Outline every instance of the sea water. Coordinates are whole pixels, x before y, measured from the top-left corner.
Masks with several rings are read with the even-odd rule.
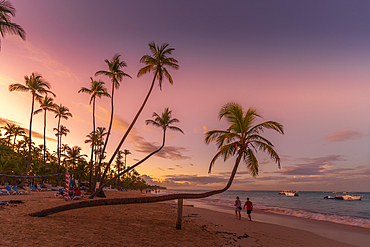
[[[214,205],[233,207],[237,195],[240,199],[243,205],[248,196],[253,203],[254,208],[263,211],[279,214],[331,222],[348,225],[366,228],[370,228],[370,192],[360,192],[352,194],[363,196],[362,200],[358,201],[348,201],[328,199],[324,199],[325,196],[333,196],[333,192],[300,191],[299,196],[291,197],[278,195],[279,191],[252,191],[228,190],[228,191],[202,199],[193,199],[203,203]],[[188,193],[201,193],[207,191],[193,190],[162,190],[159,194]]]

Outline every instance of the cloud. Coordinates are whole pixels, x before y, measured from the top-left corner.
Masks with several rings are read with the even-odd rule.
[[[344,141],[351,140],[359,139],[365,136],[367,136],[366,135],[356,131],[346,130],[340,130],[342,131],[337,131],[325,137],[326,140],[330,142],[340,142]]]
[[[207,126],[203,126],[201,131],[199,128],[194,128],[194,133],[201,133],[206,134],[204,133],[208,132],[209,128]]]
[[[272,172],[274,173],[278,173],[286,175],[321,175],[330,168],[331,168],[333,162],[338,161],[344,161],[343,157],[340,155],[330,155],[328,156],[316,158],[303,158],[299,159],[306,163],[298,164],[297,164],[293,166],[286,166],[281,169],[283,170]]]
[[[0,126],[4,126],[9,123],[10,124],[20,125],[19,124],[19,123],[12,120],[10,120],[6,118],[4,118],[0,116]]]

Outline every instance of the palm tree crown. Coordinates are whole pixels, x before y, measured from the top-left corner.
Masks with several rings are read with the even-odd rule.
[[[172,111],[168,109],[170,108],[165,108],[164,112],[160,115],[154,112],[152,116],[156,118],[153,120],[146,120],[146,125],[151,125],[162,128],[164,132],[168,129],[166,128],[172,129],[170,130],[178,131],[184,134],[184,132],[179,128],[175,126],[169,126],[174,123],[179,123],[179,120],[176,118],[172,118]]]
[[[20,36],[24,41],[25,39],[25,34],[26,34],[23,28],[19,25],[11,22],[11,16],[14,17],[15,15],[15,9],[9,1],[5,0],[1,0],[0,3],[0,32],[2,37],[5,37],[6,34],[14,34]],[[1,45],[0,48],[1,50]]]
[[[280,169],[280,158],[273,148],[275,146],[269,141],[260,135],[266,129],[271,129],[276,131],[281,134],[284,134],[283,127],[281,124],[273,121],[268,121],[254,125],[256,118],[261,118],[256,109],[249,108],[245,113],[241,106],[235,103],[228,103],[219,111],[219,119],[225,118],[230,125],[226,130],[216,130],[208,131],[205,135],[205,142],[208,144],[215,141],[219,150],[210,163],[209,172],[217,159],[223,155],[225,162],[230,156],[237,155],[236,169],[241,159],[243,159],[252,176],[258,176],[258,161],[254,153],[256,150],[267,152],[272,159],[277,163]]]
[[[171,67],[175,69],[179,69],[178,61],[173,58],[167,56],[172,55],[173,48],[166,48],[170,45],[168,43],[164,43],[159,47],[153,42],[149,43],[149,48],[152,54],[153,55],[144,55],[140,60],[140,62],[146,64],[146,66],[140,69],[137,76],[139,77],[143,75],[152,71],[155,73],[153,80],[158,79],[160,89],[162,89],[162,85],[163,77],[166,77],[171,84],[173,84],[173,80],[171,76],[165,66]]]

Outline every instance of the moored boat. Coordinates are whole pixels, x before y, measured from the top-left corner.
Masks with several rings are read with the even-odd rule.
[[[335,196],[327,196],[323,198],[326,199],[330,199],[345,200],[349,201],[360,200],[364,197],[363,196],[353,195],[352,192],[344,192],[336,193],[335,191]]]
[[[287,190],[283,191],[279,192],[279,194],[277,195],[284,196],[299,196],[299,193],[296,191],[290,190]]]

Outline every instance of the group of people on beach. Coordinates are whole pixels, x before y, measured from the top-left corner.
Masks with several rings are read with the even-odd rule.
[[[234,204],[235,208],[235,214],[238,219],[241,220],[241,216],[242,204],[238,196],[237,196]],[[249,220],[249,221],[253,220],[251,218],[251,213],[253,209],[253,205],[251,201],[250,201],[248,197],[247,200],[244,205],[243,208],[246,208]]]

